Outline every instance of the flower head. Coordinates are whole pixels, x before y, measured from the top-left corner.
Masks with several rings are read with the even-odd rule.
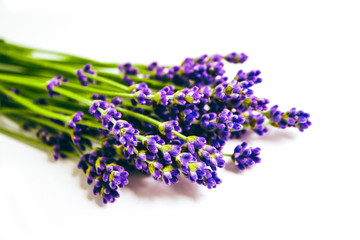
[[[94,183],[93,193],[102,197],[104,203],[113,202],[119,197],[118,189],[123,187],[128,184],[128,172],[121,166],[117,162],[114,158],[108,157],[95,157],[95,159],[89,154],[87,154],[82,156],[78,165],[78,168],[82,169],[84,173],[88,176],[88,184]]]
[[[54,89],[54,88],[59,86],[63,83],[65,83],[69,81],[61,75],[58,75],[47,82],[46,88],[50,97],[54,97],[56,95],[60,95],[52,90]]]
[[[174,121],[169,121],[161,123],[158,128],[161,134],[165,135],[168,139],[173,139],[174,137],[173,131],[181,132],[181,127],[180,129],[178,121],[172,120]]]
[[[92,68],[90,64],[86,64],[82,69],[78,69],[76,73],[78,79],[83,86],[88,86],[88,82],[93,83],[93,80],[89,79],[85,74],[96,75],[96,72],[91,69]]]
[[[124,63],[126,64],[122,64],[118,66],[118,69],[122,72],[123,72],[127,75],[136,75],[140,72],[139,71],[138,69],[133,67],[131,63]]]
[[[243,143],[237,146],[234,150],[234,152],[232,156],[232,160],[239,169],[242,170],[251,166],[256,163],[259,163],[261,159],[258,155],[260,154],[260,148],[246,148],[248,143],[244,142]]]
[[[272,125],[279,128],[284,129],[288,127],[295,127],[299,129],[301,131],[303,131],[308,128],[311,124],[309,120],[310,114],[306,113],[303,111],[297,111],[295,107],[286,112],[282,112],[278,110],[278,105],[274,105],[269,111],[265,113],[265,116],[268,117],[271,122]]]
[[[229,54],[224,57],[224,59],[231,63],[244,63],[248,58],[248,56],[243,53],[239,53],[233,52]]]

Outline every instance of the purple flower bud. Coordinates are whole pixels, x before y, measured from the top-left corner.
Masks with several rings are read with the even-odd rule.
[[[88,183],[90,184],[94,181],[94,186],[93,193],[102,197],[104,203],[113,202],[119,197],[118,189],[124,187],[128,182],[127,178],[129,174],[123,167],[115,163],[115,161],[113,158],[101,157],[97,157],[96,161],[90,161],[90,154],[86,154],[82,156],[78,165],[78,168],[82,169],[84,173],[88,176]]]
[[[162,140],[160,136],[156,135],[149,135],[145,137],[142,142],[145,147],[152,153],[157,153],[158,151],[158,147],[156,146],[160,146],[164,144],[165,142],[166,141]]]
[[[171,166],[168,166],[163,169],[163,179],[165,183],[165,184],[169,185],[170,184],[174,184],[178,182],[178,178],[177,177],[180,173],[181,172],[177,169],[175,169]]]
[[[55,89],[53,88],[60,86],[63,82],[67,82],[67,79],[65,79],[60,75],[58,76],[57,76],[53,78],[47,82],[46,88],[50,97],[52,97],[56,95],[60,95],[52,90]]]
[[[86,64],[83,68],[84,69],[78,69],[76,73],[78,79],[83,86],[88,86],[88,82],[93,83],[94,83],[92,79],[91,81],[85,74],[85,73],[93,75],[96,75],[96,72],[92,70],[91,71],[91,66],[90,64]]]
[[[285,113],[278,110],[278,106],[274,104],[274,106],[270,108],[270,110],[265,113],[265,116],[270,120],[272,125],[279,128],[284,129],[288,127],[295,127],[299,129],[301,131],[303,131],[308,128],[311,124],[309,120],[310,114],[306,113],[302,111],[298,111],[294,108],[293,108],[286,112]]]
[[[234,52],[232,53],[231,53],[225,56],[224,59],[231,63],[243,63],[247,60],[248,56],[243,53],[240,53],[238,54]]]
[[[116,106],[121,105],[123,101],[120,97],[116,97],[112,99],[111,103],[115,105]]]
[[[156,68],[158,64],[156,63],[158,62],[153,62],[147,66],[147,68],[150,72],[151,71]]]
[[[174,137],[173,131],[181,132],[181,127],[180,129],[179,125],[177,121],[167,121],[169,122],[164,122],[160,124],[158,128],[160,133],[164,135],[169,139],[173,139]]]
[[[247,168],[256,163],[259,163],[261,160],[259,156],[260,152],[260,148],[246,148],[248,143],[244,142],[243,143],[237,146],[236,147],[232,156],[232,160],[237,166],[240,170],[245,170],[243,169]]]
[[[139,71],[137,68],[133,68],[131,63],[124,63],[126,64],[119,65],[118,68],[121,72],[123,72],[127,75],[136,75],[140,72]]]
[[[94,100],[99,100],[106,101],[107,99],[108,98],[104,95],[97,94],[93,94],[91,98]]]

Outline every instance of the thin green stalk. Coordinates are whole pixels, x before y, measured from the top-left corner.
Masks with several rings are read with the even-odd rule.
[[[78,70],[73,70],[73,69],[67,66],[40,60],[41,59],[35,59],[23,56],[19,56],[19,55],[15,53],[11,53],[11,51],[2,51],[0,54],[16,60],[17,60],[17,63],[21,63],[30,64],[30,66],[35,66],[39,67],[44,68],[47,70],[49,69],[57,72],[57,74],[61,73],[62,74],[71,75],[69,76],[77,77],[77,73],[75,72]],[[84,73],[85,76],[96,81],[102,82],[118,88],[124,91],[129,91],[128,87],[122,84],[115,82],[112,80],[99,76],[93,75],[86,73]]]
[[[119,65],[116,63],[104,63],[100,62],[90,59],[69,54],[53,51],[40,49],[34,48],[25,47],[17,45],[10,43],[4,42],[2,43],[6,45],[17,50],[22,51],[25,53],[32,53],[30,54],[36,53],[36,52],[49,54],[57,56],[64,58],[64,62],[68,62],[70,60],[76,60],[77,62],[84,63],[90,63],[98,66],[105,67],[109,67],[114,68],[112,67],[116,67]]]
[[[152,118],[146,116],[142,114],[134,112],[130,110],[123,108],[117,107],[119,108],[116,108],[118,111],[126,115],[134,117],[140,120],[142,120],[152,124],[153,125],[157,127],[162,123]]]
[[[109,84],[110,85],[118,88],[126,92],[129,92],[129,87],[126,87],[128,86],[116,82],[107,78],[100,76],[90,74],[86,73],[84,73],[85,76],[93,80]]]
[[[222,152],[221,154],[228,157],[232,157],[233,154],[227,154]]]
[[[72,130],[68,128],[62,126],[52,122],[50,120],[46,119],[39,118],[30,116],[22,116],[30,120],[38,123],[51,128],[64,132],[70,135],[71,135]],[[92,136],[85,134],[81,134],[81,136],[90,140],[94,141],[99,142],[100,140]]]
[[[167,86],[167,85],[160,81],[152,79],[145,78],[141,78],[134,76],[130,76],[129,78],[134,81],[137,82],[144,82],[151,85],[153,87],[163,88],[163,87]],[[122,80],[123,82],[123,76],[117,74],[105,72],[99,71],[96,72],[101,76],[105,76],[104,77],[110,78],[116,81],[117,80]]]
[[[81,85],[72,83],[67,83],[63,85],[63,87],[69,89],[78,90],[84,92],[91,93],[95,93],[110,96],[118,96],[125,95],[123,96],[130,95],[127,93],[120,92],[114,91],[105,90],[95,87],[99,85],[94,85],[94,87],[89,87],[85,87]]]
[[[159,127],[161,123],[161,122],[154,119],[146,116],[142,114],[134,112],[130,110],[123,108],[117,107],[116,109],[120,112],[126,115],[134,117],[149,123],[157,127]],[[72,98],[89,106],[91,106],[93,102],[88,100],[71,92],[58,87],[57,89],[56,87],[56,91],[62,95]],[[188,140],[186,136],[174,130],[173,129],[172,133],[184,141]]]
[[[32,81],[32,79],[27,77],[25,78],[23,77],[6,74],[0,74],[0,82],[4,82],[26,86],[38,88],[46,90],[46,82]],[[29,81],[23,81],[25,80],[31,80]]]
[[[77,101],[82,103],[85,104],[90,107],[92,105],[93,101],[89,100],[88,99],[81,96],[65,89],[60,87],[58,87],[54,89],[54,91],[62,95],[72,99],[77,100]]]
[[[62,121],[66,121],[66,122],[70,120],[70,118],[59,114],[57,114],[39,107],[26,99],[10,92],[0,86],[0,91],[1,91],[10,96],[16,101],[21,104],[42,115],[50,118],[54,118]],[[94,102],[63,88],[57,87],[54,91],[62,95],[78,101],[89,106],[89,108],[92,104]],[[117,110],[127,115],[132,116],[150,123],[157,127],[162,123],[154,119],[138,113],[122,108],[117,108]],[[186,138],[187,137],[176,131],[173,131],[173,134],[186,141]],[[34,83],[33,82],[34,86],[39,86]],[[0,80],[2,79],[0,74]]]
[[[70,120],[70,117],[56,113],[53,112],[45,109],[35,104],[31,101],[26,98],[17,95],[4,88],[0,85],[0,91],[9,96],[16,102],[41,115],[47,117],[55,119],[62,121],[67,122]]]
[[[22,134],[16,133],[14,132],[1,127],[0,128],[0,132],[6,135],[14,138],[28,143],[33,144],[40,147],[52,150],[54,148],[51,146],[49,146],[35,139],[28,137],[27,137]],[[70,152],[66,151],[62,151],[60,152],[70,157],[80,157],[80,155]]]
[[[34,113],[28,110],[18,109],[7,109],[1,108],[0,111],[1,114],[16,116],[18,118],[26,119],[42,125],[45,126],[49,127],[56,130],[67,133],[67,134],[71,135],[72,130],[63,126],[60,125],[53,122],[48,119],[36,117],[32,115]],[[81,136],[88,139],[94,141],[99,142],[101,141],[97,138],[86,134],[81,134]],[[94,126],[98,126],[87,121],[86,124],[92,125]],[[84,124],[84,121],[80,123]]]
[[[126,115],[131,116],[149,123],[156,127],[159,127],[161,123],[161,122],[154,119],[145,115],[138,113],[132,111],[127,109],[121,108],[117,108],[118,111]],[[184,135],[174,130],[171,132],[176,136],[185,141],[187,141],[187,137]]]

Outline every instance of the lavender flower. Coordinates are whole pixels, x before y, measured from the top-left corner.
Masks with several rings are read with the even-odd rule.
[[[120,120],[122,114],[116,111],[114,104],[101,101],[94,101],[92,105],[89,110],[89,111],[94,117],[102,122],[102,126],[107,129],[114,134],[115,138],[120,145],[124,146],[122,154],[125,156],[132,155],[134,152],[134,147],[137,147],[138,141],[136,137],[140,132],[136,129],[129,123],[123,120]]]
[[[132,64],[130,63],[124,63],[126,64],[119,65],[118,68],[121,72],[123,72],[127,75],[137,75],[139,72],[140,71],[136,68],[132,67]]]
[[[87,154],[82,156],[78,165],[78,168],[82,169],[84,173],[88,176],[88,184],[94,183],[94,187],[93,191],[94,195],[100,195],[103,199],[103,203],[114,202],[119,196],[118,189],[123,187],[128,184],[128,178],[127,180],[128,173],[122,166],[118,165],[117,161],[113,158],[107,157],[96,157],[95,161],[94,158],[89,154]]]
[[[72,120],[70,120],[69,125],[70,128],[74,128],[76,127],[76,123],[81,121],[84,114],[82,114],[84,113],[80,111],[76,113],[75,113],[72,118]]]
[[[238,81],[234,80],[230,80],[232,81],[228,81],[218,84],[215,88],[215,98],[219,101],[224,102],[228,102],[231,100],[241,101],[245,99],[245,98],[241,93],[242,88],[241,87]]]
[[[177,177],[180,173],[180,171],[172,166],[170,164],[162,169],[163,175],[163,179],[166,185],[172,184],[176,184],[178,181],[178,177]]]
[[[137,103],[139,103],[141,105],[151,105],[151,100],[149,99],[148,98],[149,95],[151,95],[151,90],[149,88],[145,88],[147,89],[140,90],[134,93],[135,99],[136,97]]]
[[[209,189],[215,188],[222,182],[220,178],[217,176],[217,172],[216,171],[212,171],[208,169],[205,169],[203,175],[204,175],[203,178],[199,179],[196,181],[198,184],[206,186]]]
[[[112,129],[114,125],[114,121],[119,120],[121,117],[121,113],[117,112],[116,108],[115,110],[115,105],[111,103],[110,104],[105,101],[94,101],[92,105],[89,110],[90,114],[92,114],[96,119],[101,120],[102,124],[103,127],[110,130]]]
[[[181,107],[175,108],[172,109],[172,114],[173,114],[174,118],[181,120],[180,122],[182,130],[190,130],[190,128],[193,122],[197,120],[200,117],[199,108],[197,107],[193,104],[192,104],[185,107]],[[176,113],[176,116],[174,116],[175,115]]]
[[[200,149],[198,151],[198,155],[201,161],[203,161],[206,165],[211,167],[211,169],[215,171],[217,167],[221,168],[224,167],[225,163],[225,161],[223,155],[214,147],[209,145],[205,145]]]
[[[159,161],[158,155],[145,150],[141,150],[135,159],[135,167],[139,170],[141,170],[146,173],[150,175],[156,180],[158,180],[162,175],[162,171],[163,165]]]
[[[286,112],[285,113],[278,110],[278,105],[274,105],[269,111],[265,113],[265,116],[269,118],[273,126],[278,127],[282,129],[284,129],[288,127],[295,127],[299,129],[301,131],[303,131],[308,128],[311,124],[309,120],[310,114],[306,113],[302,111],[297,111],[295,107]]]
[[[261,160],[259,156],[258,156],[260,152],[260,148],[246,148],[248,143],[244,142],[243,143],[239,145],[234,149],[234,153],[232,156],[232,160],[239,169],[242,170],[251,166],[256,163],[259,163]]]
[[[115,136],[117,141],[128,149],[128,151],[133,151],[132,147],[137,146],[137,141],[136,137],[139,133],[139,131],[133,127],[130,123],[127,122],[122,120],[118,120],[114,126],[112,130],[112,131]]]
[[[102,112],[99,110],[101,109],[105,110],[107,105],[107,102],[105,101],[94,101],[92,105],[89,109],[89,113],[93,115],[97,120],[101,120],[100,119],[102,115]]]
[[[150,72],[151,71],[156,68],[158,64],[156,63],[158,62],[153,62],[147,66],[147,68]]]
[[[174,145],[169,144],[165,145],[162,145],[160,149],[163,155],[163,158],[166,164],[171,164],[172,162],[172,157],[175,158],[180,154],[181,148],[179,145]]]
[[[68,81],[68,80],[60,75],[58,75],[47,82],[46,88],[50,97],[54,97],[56,95],[60,95],[52,90],[54,89],[54,88],[59,86],[63,83],[69,82]]]
[[[192,154],[190,153],[181,153],[176,157],[176,161],[179,167],[179,169],[186,178],[193,182],[201,179],[204,177],[205,163],[200,161],[197,161],[196,157]]]
[[[112,104],[116,106],[121,105],[123,101],[120,97],[114,97],[111,101]]]
[[[202,137],[194,136],[188,136],[186,146],[190,153],[195,153],[196,148],[197,149],[201,149],[205,146],[206,142],[206,139]]]
[[[88,86],[88,82],[93,83],[95,83],[84,74],[96,75],[96,72],[91,69],[92,68],[90,64],[86,64],[83,68],[84,69],[78,69],[76,72],[77,77],[81,84],[81,85],[86,86]]]
[[[181,64],[172,66],[161,66],[156,62],[146,65],[133,65],[129,62],[117,66],[121,73],[118,77],[110,73],[102,72],[100,77],[95,77],[96,73],[88,62],[92,62],[98,67],[113,66],[95,61],[72,57],[74,64],[84,64],[84,67],[76,71],[76,75],[82,86],[94,83],[94,87],[75,92],[72,86],[62,91],[62,98],[53,98],[63,82],[68,82],[61,76],[54,77],[45,84],[49,96],[39,91],[34,98],[30,93],[31,79],[21,73],[15,75],[5,72],[0,80],[10,84],[10,78],[17,80],[16,89],[0,88],[0,98],[2,105],[10,109],[4,109],[26,124],[32,124],[33,128],[44,125],[37,133],[38,140],[53,150],[53,159],[65,157],[64,152],[74,155],[80,151],[86,153],[82,155],[78,166],[87,176],[89,184],[94,183],[93,193],[102,197],[104,203],[115,201],[119,196],[118,190],[128,183],[128,170],[135,170],[151,176],[156,180],[162,180],[167,185],[177,183],[180,174],[192,182],[214,189],[221,181],[217,174],[217,170],[225,165],[225,154],[221,154],[221,149],[230,138],[241,138],[246,130],[251,130],[262,136],[267,132],[267,126],[282,128],[294,127],[304,132],[311,124],[308,113],[293,108],[285,112],[279,111],[277,104],[268,110],[269,100],[255,95],[252,87],[262,82],[259,69],[247,72],[239,70],[234,78],[225,77],[225,62],[236,63],[244,63],[248,57],[242,53],[231,53],[227,55],[203,55],[193,58],[186,58]],[[248,147],[244,142],[234,149],[231,159],[241,171],[259,162],[260,149]],[[32,71],[35,77],[42,72],[56,73],[57,68],[61,73],[66,69],[61,67],[65,63],[60,60],[55,64],[50,61],[45,64],[39,64],[43,59],[37,59],[31,64],[17,63],[26,73],[32,70],[29,66],[36,66],[40,71]],[[107,101],[113,94],[99,95],[112,90],[111,86],[132,104],[117,97]],[[10,50],[3,63],[12,65],[15,60]],[[22,118],[21,111],[28,111],[37,118]],[[81,120],[84,116],[84,106],[88,106],[92,118],[86,115],[86,120]],[[120,79],[129,87],[123,87],[115,82]],[[92,140],[97,143],[97,147],[90,151]],[[17,58],[22,55],[21,51],[17,51]],[[93,78],[100,79],[98,83],[93,82]],[[21,84],[22,78],[29,83]],[[22,96],[17,96],[17,91],[21,91]],[[31,62],[31,56],[26,56],[27,60]],[[4,41],[3,46],[11,49]],[[34,83],[33,87],[40,86]],[[67,64],[67,69],[72,65]]]
[[[265,118],[262,114],[256,114],[250,113],[247,117],[244,125],[247,127],[251,128],[254,132],[261,136],[265,134],[268,131],[267,127],[264,126]]]
[[[200,125],[204,128],[209,131],[213,131],[218,130],[221,132],[237,131],[241,130],[243,126],[241,125],[245,122],[245,118],[243,116],[234,114],[230,110],[226,109],[224,109],[219,115],[215,115],[217,114],[213,112],[206,114],[202,115]]]
[[[197,86],[194,87],[190,89],[186,88],[182,90],[177,91],[174,95],[174,103],[181,105],[184,105],[188,103],[192,104],[196,104],[201,102],[200,101],[203,96],[203,94]]]
[[[143,145],[152,153],[157,153],[158,151],[158,147],[161,147],[165,142],[166,141],[162,140],[160,136],[156,135],[147,135],[149,136],[145,136],[142,142]]]
[[[71,152],[73,149],[72,145],[70,143],[71,141],[68,136],[62,133],[57,135],[49,133],[46,129],[42,128],[41,128],[36,132],[36,136],[44,143],[49,146],[53,146],[53,158],[56,162],[61,156],[63,158],[67,156],[60,151],[67,151]]]
[[[232,53],[231,53],[225,56],[224,59],[231,63],[244,63],[248,58],[248,56],[243,53],[239,53],[239,54],[234,52]]]
[[[160,133],[164,135],[169,139],[173,139],[174,137],[173,131],[181,132],[181,127],[180,129],[179,125],[177,121],[168,121],[160,124],[158,128]]]
[[[91,98],[94,100],[99,100],[106,101],[107,99],[108,98],[104,95],[97,94],[93,94]]]
[[[154,103],[159,104],[165,106],[170,105],[172,101],[172,97],[174,94],[174,86],[172,85],[168,85],[170,86],[167,86],[162,89],[155,94],[152,100],[153,102]]]

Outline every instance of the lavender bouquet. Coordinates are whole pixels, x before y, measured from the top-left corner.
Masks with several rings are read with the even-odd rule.
[[[122,64],[106,63],[67,54],[24,47],[0,40],[0,114],[19,125],[29,133],[10,130],[0,126],[0,133],[52,150],[54,160],[67,157],[80,159],[77,166],[86,174],[88,183],[93,185],[93,193],[102,197],[104,203],[113,202],[119,197],[118,190],[128,184],[129,172],[139,171],[168,185],[177,183],[180,175],[198,184],[203,185],[210,189],[222,183],[216,171],[224,166],[226,159],[231,160],[241,171],[260,162],[260,148],[248,147],[246,142],[240,142],[232,154],[223,153],[222,148],[229,139],[240,139],[247,130],[252,131],[261,136],[266,133],[269,127],[282,128],[294,127],[304,132],[311,124],[308,113],[293,108],[284,112],[279,110],[277,105],[268,108],[269,100],[255,96],[251,87],[262,82],[259,70],[247,72],[239,70],[235,77],[229,78],[225,76],[224,63],[241,64],[249,58],[244,54],[231,53],[227,55],[201,56],[197,58],[187,58],[178,66],[161,66],[154,62],[147,65],[126,63]]]

